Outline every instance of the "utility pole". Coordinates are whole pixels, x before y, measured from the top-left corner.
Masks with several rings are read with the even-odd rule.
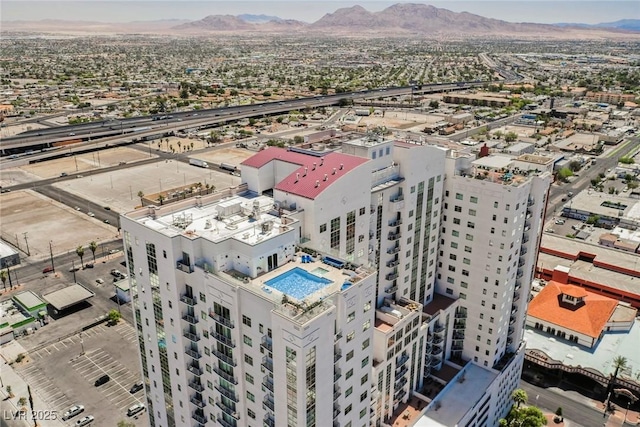
[[[52,241],[49,242],[50,252],[50,256],[52,271],[55,275],[54,259],[53,257],[52,246]]]
[[[76,279],[76,275],[75,262],[76,261],[72,260],[72,269],[73,273],[74,283],[77,283]]]
[[[25,241],[26,247],[26,251],[28,256],[30,256],[30,252],[28,243],[27,236],[28,232],[23,232],[23,236]]]

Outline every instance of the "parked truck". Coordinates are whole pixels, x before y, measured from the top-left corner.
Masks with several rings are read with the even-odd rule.
[[[193,158],[189,160],[189,163],[192,165],[204,168],[208,168],[209,166],[207,162],[199,159],[193,159]]]
[[[228,163],[220,163],[220,168],[227,171],[234,172],[237,170],[236,166]]]

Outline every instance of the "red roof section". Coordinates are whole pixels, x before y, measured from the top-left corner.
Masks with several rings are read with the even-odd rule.
[[[313,200],[320,194],[334,184],[343,176],[360,165],[368,161],[368,159],[336,152],[320,157],[305,155],[305,163],[299,168],[276,185],[275,189],[292,194],[298,195]]]
[[[304,165],[310,156],[276,147],[270,147],[261,151],[247,159],[240,164],[243,166],[247,166],[256,168],[260,168],[274,160],[279,160],[295,164]]]
[[[573,331],[581,333],[594,338],[598,338],[615,309],[617,305],[617,300],[599,295],[574,285],[567,285],[550,280],[543,289],[529,304],[528,315]],[[562,293],[573,296],[577,295],[584,296],[584,303],[575,308],[565,303],[560,303]]]

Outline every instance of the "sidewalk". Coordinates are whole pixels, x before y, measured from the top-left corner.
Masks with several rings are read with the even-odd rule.
[[[18,409],[18,400],[22,397],[29,398],[27,383],[22,379],[8,362],[14,361],[17,355],[26,351],[18,342],[14,341],[4,345],[0,349],[0,377],[1,381],[0,396],[2,410],[3,420],[10,427],[30,427],[34,425],[30,411],[27,417],[31,422],[20,420],[9,420],[11,414],[15,414]],[[56,420],[46,419],[37,420],[40,427],[63,427],[64,425],[61,419],[62,413],[58,413],[46,403],[43,400],[33,387],[31,388],[34,408],[44,418],[51,418],[56,417]],[[10,399],[6,389],[10,384],[14,397]]]

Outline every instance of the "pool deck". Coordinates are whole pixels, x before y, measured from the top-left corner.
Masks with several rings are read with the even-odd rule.
[[[252,281],[253,284],[259,285],[265,289],[270,290],[272,294],[282,296],[281,292],[274,288],[267,286],[266,282],[283,274],[295,268],[299,268],[304,270],[321,278],[333,281],[327,284],[320,289],[306,296],[305,300],[313,301],[321,297],[326,297],[336,292],[340,291],[343,284],[348,281],[356,273],[350,270],[336,268],[322,262],[319,258],[311,262],[302,262],[301,257],[305,253],[297,253],[294,260],[280,266],[274,270],[261,275]],[[320,268],[327,272],[320,275],[312,273]]]

